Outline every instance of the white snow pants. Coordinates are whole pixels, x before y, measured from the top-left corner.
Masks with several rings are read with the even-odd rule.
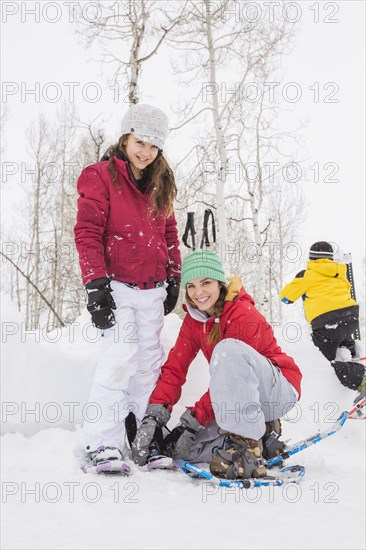
[[[166,297],[165,286],[147,290],[135,289],[117,281],[111,281],[113,296],[117,308],[114,312],[116,320],[116,326],[104,331],[100,353],[88,403],[95,403],[95,419],[85,419],[84,432],[86,450],[93,451],[101,445],[118,447],[122,451],[125,444],[125,427],[124,420],[130,411],[134,412],[138,421],[141,421],[145,413],[149,398],[156,384],[164,357],[164,351],[159,339],[164,321],[164,312],[163,303]]]

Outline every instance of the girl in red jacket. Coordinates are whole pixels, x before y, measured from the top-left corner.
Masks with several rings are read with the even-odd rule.
[[[186,291],[187,311],[175,345],[162,368],[159,380],[151,396],[146,414],[132,446],[133,460],[140,465],[144,465],[151,454],[152,443],[160,428],[168,422],[172,408],[179,399],[189,366],[200,349],[210,364],[210,385],[207,392],[181,416],[180,423],[165,440],[165,453],[171,452],[171,456],[197,462],[210,462],[211,473],[220,477],[235,478],[261,477],[267,473],[263,466],[258,467],[255,461],[262,456],[262,437],[264,446],[263,454],[267,458],[274,456],[284,445],[278,439],[280,432],[279,419],[295,405],[300,393],[301,373],[294,361],[281,350],[276,341],[271,327],[256,309],[253,300],[245,291],[238,276],[231,278],[231,283],[227,285],[222,263],[215,253],[204,250],[196,250],[183,260],[182,273],[182,282]]]
[[[86,448],[95,466],[114,460],[121,460],[125,439],[125,419],[131,410],[140,421],[145,413],[149,397],[157,381],[163,359],[163,351],[160,340],[164,316],[174,309],[179,293],[181,260],[176,222],[173,210],[173,202],[177,191],[173,173],[163,155],[162,149],[168,132],[168,119],[160,109],[148,105],[136,104],[129,109],[122,121],[122,134],[117,144],[109,150],[108,159],[83,169],[78,181],[79,194],[77,220],[74,230],[82,277],[88,296],[88,308],[94,325],[103,331],[102,348],[89,398],[98,408],[97,421],[86,424]]]

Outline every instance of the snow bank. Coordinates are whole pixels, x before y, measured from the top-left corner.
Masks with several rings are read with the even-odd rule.
[[[73,429],[83,422],[83,417],[88,416],[88,398],[100,349],[100,332],[91,326],[89,313],[85,311],[72,325],[48,333],[41,329],[34,331],[26,331],[24,323],[15,306],[6,295],[2,297],[2,343],[1,395],[3,404],[2,413],[2,433],[17,431],[29,436],[44,428],[58,427]],[[208,379],[207,362],[200,356],[191,369],[189,380],[184,389],[181,405],[177,406],[172,417],[173,424],[187,406],[198,399],[207,389]],[[171,314],[166,320],[162,335],[163,348],[168,352],[174,343],[182,322],[177,315]]]
[[[91,326],[86,312],[71,326],[48,333],[42,329],[26,332],[24,322],[14,306],[7,297],[2,297],[2,344],[1,395],[3,404],[2,413],[2,432],[17,431],[30,435],[41,429],[54,426],[71,428],[82,421],[82,407],[87,401],[96,363],[98,344],[98,335],[96,330]]]
[[[2,418],[2,433],[18,431],[28,436],[44,428],[63,428],[74,429],[83,422],[83,416],[88,413],[88,398],[99,352],[100,334],[91,324],[87,310],[70,326],[47,333],[43,330],[26,332],[24,323],[14,305],[6,295],[2,297],[2,363],[1,376]],[[279,343],[286,352],[296,358],[303,372],[303,394],[298,410],[293,413],[295,424],[300,423],[307,429],[307,421],[334,416],[349,405],[353,393],[340,385],[329,364],[312,344],[306,322],[302,318],[273,325]],[[174,425],[186,406],[192,405],[207,389],[209,379],[208,364],[200,352],[189,370],[187,382],[183,389],[181,400],[174,409],[170,425]],[[181,323],[178,315],[172,314],[166,318],[162,336],[163,347],[168,352],[175,342]]]

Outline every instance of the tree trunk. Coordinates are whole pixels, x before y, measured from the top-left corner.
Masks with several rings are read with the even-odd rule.
[[[218,220],[218,244],[220,247],[224,246],[223,251],[225,251],[225,246],[228,246],[227,229],[227,223],[225,205],[225,183],[227,175],[227,169],[228,161],[226,147],[225,137],[220,116],[219,106],[217,93],[212,94],[212,107],[213,121],[217,144],[217,148],[220,164],[220,170],[216,187],[217,216]],[[217,90],[216,61],[215,50],[213,41],[211,11],[211,1],[205,0],[206,16],[206,29],[207,45],[209,53],[209,70],[210,82]],[[225,253],[223,259],[225,264],[227,264]]]

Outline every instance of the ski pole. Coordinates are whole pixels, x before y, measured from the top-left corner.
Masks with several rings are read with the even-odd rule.
[[[345,254],[344,255],[344,263],[346,264],[347,268],[347,278],[350,283],[351,287],[351,296],[356,302],[356,295],[354,279],[352,263],[352,257],[351,253],[347,253]],[[360,332],[359,321],[358,323],[354,333],[354,337],[357,341],[361,339]]]

